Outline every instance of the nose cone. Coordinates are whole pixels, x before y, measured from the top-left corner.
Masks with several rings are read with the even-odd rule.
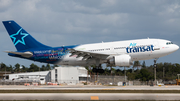
[[[178,45],[174,45],[174,49],[176,52],[179,48],[179,46]]]

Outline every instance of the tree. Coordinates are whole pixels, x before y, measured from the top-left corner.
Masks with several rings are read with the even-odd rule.
[[[115,75],[116,70],[113,68],[111,68],[111,74],[114,75]]]
[[[141,72],[137,75],[136,74],[136,79],[140,79],[142,81],[148,81],[152,79],[153,77],[152,78],[151,74],[147,69],[143,68],[139,71]]]
[[[15,67],[14,71],[19,72],[20,72],[20,64],[18,62],[16,65],[15,63]]]
[[[177,79],[177,74],[179,74],[180,72],[180,64],[176,63],[177,64],[168,63],[164,62],[166,63],[157,63],[156,73],[157,79],[162,79],[166,81],[167,80],[173,80]],[[143,61],[142,66],[144,68],[140,69],[136,69],[133,74],[132,71],[132,69],[127,69],[126,73],[128,77],[129,80],[138,80],[145,81],[152,80],[154,75],[154,69],[153,65],[149,66],[147,66],[145,65],[145,61]],[[19,71],[26,72],[32,72],[39,71],[39,67],[36,65],[32,63],[30,66],[31,67],[25,67],[23,64],[21,69],[20,67],[20,64],[18,63],[13,66],[12,65],[8,66],[6,64],[2,63],[0,63],[0,69],[1,71],[5,71],[6,68],[6,71],[10,71],[21,72]],[[116,69],[112,68],[112,71],[114,75],[117,75],[124,76],[124,70],[122,69]],[[57,65],[50,66],[49,64],[45,65],[42,65],[40,69],[42,71],[51,70],[52,67],[56,67]],[[107,75],[111,75],[111,70],[109,68],[105,68],[104,71],[104,73],[98,73],[98,75],[102,75],[100,74]],[[95,65],[91,67],[94,69],[94,73],[93,73],[92,69],[90,69],[87,67],[85,68],[89,69],[89,74],[94,74],[95,74],[97,70],[95,69],[96,67]],[[140,66],[138,61],[136,62],[134,62],[134,67],[136,66]],[[163,76],[163,67],[164,69],[164,79]]]
[[[138,67],[141,66],[139,61],[134,61],[132,72],[134,73],[134,67]]]
[[[135,80],[136,73],[133,73],[127,72],[128,80]]]
[[[104,69],[104,74],[106,75],[110,75],[110,70],[107,68]]]
[[[45,65],[42,65],[40,69],[40,71],[46,71],[46,69]]]
[[[145,61],[143,61],[142,66],[142,68],[146,68],[146,64]]]
[[[51,70],[51,68],[50,64],[47,64],[46,66],[46,70]]]
[[[12,65],[11,65],[7,67],[6,66],[6,71],[11,71],[12,73],[13,69]]]
[[[50,68],[53,69],[56,67],[60,67],[58,65],[54,65]]]
[[[22,66],[22,70],[21,68],[22,72],[27,72],[28,70],[28,68],[23,65]]]
[[[6,65],[3,63],[0,64],[0,69],[1,71],[5,71]]]
[[[30,66],[30,67],[28,71],[28,72],[32,72],[39,71],[39,68],[41,68],[36,65],[32,63]]]
[[[115,74],[120,76],[124,75],[120,69],[116,69]]]

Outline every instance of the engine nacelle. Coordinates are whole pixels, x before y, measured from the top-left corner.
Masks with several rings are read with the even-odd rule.
[[[128,55],[126,54],[122,54],[124,55],[114,56],[113,58],[109,59],[109,63],[110,65],[119,66],[129,66],[133,64],[131,60],[131,57]]]

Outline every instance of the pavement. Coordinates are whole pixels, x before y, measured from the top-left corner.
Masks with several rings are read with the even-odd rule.
[[[20,86],[14,85],[16,86],[10,85],[11,86],[5,85],[4,86],[0,86],[0,90],[180,90],[180,86],[98,86],[94,85],[96,86],[92,85],[94,86],[90,85],[70,85],[72,86],[62,85],[52,86],[48,85],[32,86],[22,86],[18,85]]]
[[[60,101],[69,100],[180,100],[180,93],[0,93],[0,100],[62,100]],[[51,86],[47,85],[33,86],[20,86],[14,85],[15,86],[2,85],[0,87],[0,90],[180,90],[180,86],[101,86],[83,85],[70,85],[72,86],[63,85]]]
[[[133,93],[100,93],[10,93],[6,94],[0,94],[0,99],[3,100],[56,100],[60,101],[59,100],[63,101],[68,100],[101,100],[180,100],[180,94],[163,94],[153,93],[155,94],[149,93],[137,93],[139,94]]]

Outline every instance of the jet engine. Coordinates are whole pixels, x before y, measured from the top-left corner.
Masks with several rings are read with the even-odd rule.
[[[128,55],[126,54],[122,54],[124,55],[114,56],[108,60],[109,65],[118,66],[129,66],[133,64],[132,60],[131,62],[131,57]]]

